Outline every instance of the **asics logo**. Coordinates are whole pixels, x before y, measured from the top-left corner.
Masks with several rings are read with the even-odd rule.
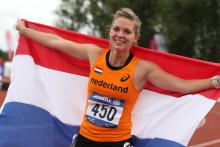
[[[124,82],[130,78],[130,76],[131,75],[127,74],[119,80],[122,82]]]

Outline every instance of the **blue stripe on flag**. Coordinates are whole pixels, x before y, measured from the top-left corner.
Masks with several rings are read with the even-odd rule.
[[[46,111],[38,107],[31,105],[15,102],[10,102],[5,105],[2,112],[0,116],[0,139],[1,137],[0,146],[3,147],[7,146],[12,147],[14,146],[19,147],[69,147],[72,141],[72,137],[74,134],[79,132],[79,126],[70,126],[63,123]]]

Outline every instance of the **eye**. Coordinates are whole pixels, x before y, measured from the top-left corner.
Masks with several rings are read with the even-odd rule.
[[[120,29],[117,27],[113,27],[112,29],[113,31],[118,32]]]
[[[125,28],[124,33],[128,35],[132,33],[132,31],[128,29],[126,29]]]

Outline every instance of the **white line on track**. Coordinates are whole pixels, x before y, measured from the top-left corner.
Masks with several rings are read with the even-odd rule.
[[[189,147],[205,147],[219,143],[220,143],[220,139],[215,139],[217,140],[214,140],[206,142],[199,144],[188,146]]]
[[[202,120],[197,128],[198,129],[202,127],[206,124],[206,118],[202,119]]]

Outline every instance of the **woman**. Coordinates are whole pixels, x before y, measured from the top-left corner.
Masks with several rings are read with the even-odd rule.
[[[132,147],[131,130],[131,112],[134,104],[140,92],[147,81],[148,81],[160,88],[185,94],[212,88],[220,88],[220,77],[216,76],[208,79],[188,80],[181,79],[170,74],[161,69],[158,65],[148,61],[139,59],[130,52],[130,48],[136,43],[139,37],[141,23],[139,19],[131,9],[123,8],[116,12],[110,28],[109,38],[110,36],[110,43],[109,50],[100,48],[99,46],[92,44],[80,44],[66,40],[56,35],[36,31],[26,27],[23,21],[18,20],[16,27],[20,33],[44,45],[67,53],[77,58],[89,61],[91,67],[88,85],[88,95],[84,118],[80,128],[80,133],[76,140],[76,147]]]

